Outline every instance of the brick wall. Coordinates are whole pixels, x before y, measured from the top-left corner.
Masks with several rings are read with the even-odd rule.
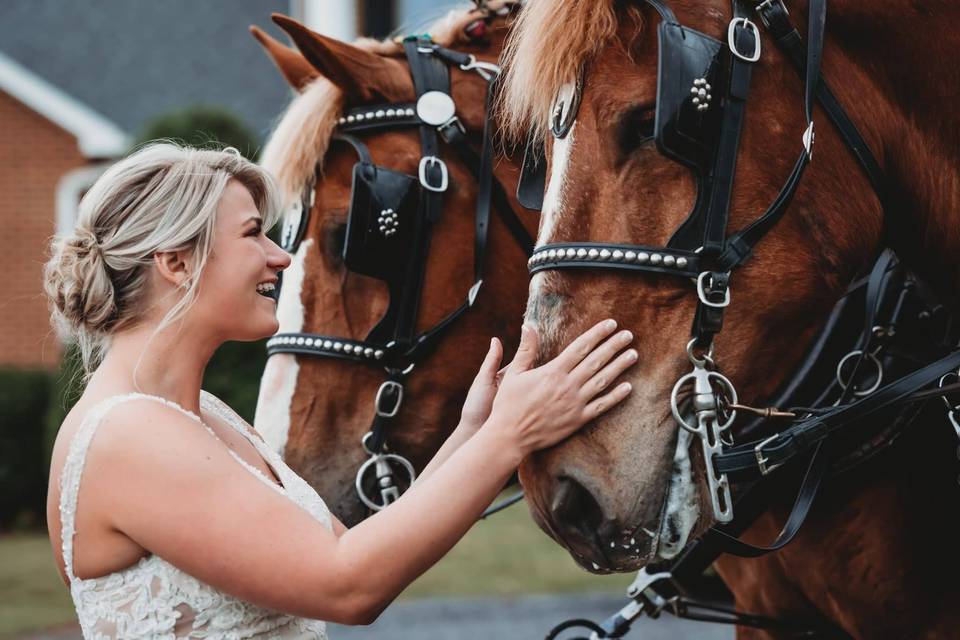
[[[0,296],[0,366],[56,367],[60,352],[60,343],[51,327],[42,285],[42,272],[49,240],[55,232],[55,196],[57,183],[64,174],[88,163],[78,149],[75,138],[5,93],[0,92],[0,272],[4,281],[3,292]]]

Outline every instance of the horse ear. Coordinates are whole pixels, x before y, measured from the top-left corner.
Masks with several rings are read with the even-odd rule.
[[[278,68],[288,83],[298,91],[302,91],[304,87],[319,76],[318,71],[297,51],[283,44],[256,26],[249,26],[250,33],[255,37]]]
[[[271,19],[289,34],[298,48],[313,67],[351,98],[360,102],[413,100],[412,84],[403,64],[398,61],[316,33],[289,17],[274,13]]]

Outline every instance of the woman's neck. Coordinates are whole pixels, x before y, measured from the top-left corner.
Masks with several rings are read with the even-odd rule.
[[[184,408],[199,414],[199,396],[205,368],[220,343],[209,336],[175,323],[158,333],[154,333],[156,324],[138,326],[115,334],[102,362],[90,382],[88,388],[102,386],[106,391],[124,387],[130,390],[159,396],[175,402]]]

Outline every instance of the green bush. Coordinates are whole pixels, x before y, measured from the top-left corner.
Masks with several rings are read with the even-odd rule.
[[[45,419],[49,404],[52,385],[51,374],[46,371],[18,369],[0,369],[0,469],[0,531],[17,526],[36,525],[44,522],[47,476],[49,460],[45,443]]]
[[[172,139],[191,146],[204,148],[230,146],[237,148],[245,158],[255,158],[259,144],[256,136],[250,132],[239,118],[226,109],[214,106],[197,105],[161,115],[148,122],[142,134],[135,143],[139,144],[158,139]]]

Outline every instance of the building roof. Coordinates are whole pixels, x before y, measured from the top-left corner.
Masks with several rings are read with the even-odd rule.
[[[68,132],[76,138],[81,152],[88,157],[112,157],[123,154],[129,146],[129,137],[110,121],[10,58],[0,53],[0,90],[8,94]]]
[[[253,23],[283,39],[282,33],[270,21],[270,12],[288,13],[290,0],[88,0],[84,2],[64,2],[60,0],[4,0],[0,5],[0,53],[5,54],[0,72],[15,88],[23,85],[23,70],[45,81],[31,102],[10,92],[67,130],[80,123],[98,134],[82,140],[96,152],[98,141],[108,141],[119,130],[131,136],[139,135],[148,121],[161,114],[199,104],[224,107],[237,115],[262,140],[289,100],[290,90],[246,28]]]

